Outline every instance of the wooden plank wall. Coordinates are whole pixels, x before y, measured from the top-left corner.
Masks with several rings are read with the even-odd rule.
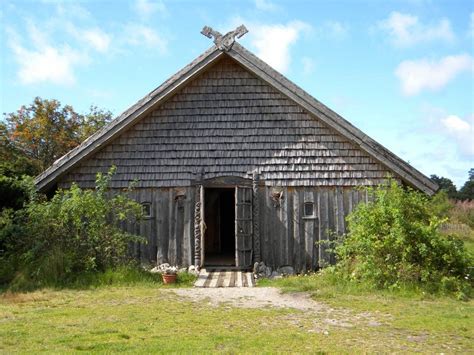
[[[338,187],[327,188],[323,187],[278,187],[260,186],[259,191],[261,260],[274,268],[291,264],[299,273],[314,270],[336,261],[324,241],[333,240],[336,236],[346,232],[346,224],[345,217],[361,202],[367,202],[366,191],[357,189]],[[194,187],[182,188],[138,189],[129,196],[142,203],[147,202],[152,203],[153,217],[142,221],[137,225],[126,225],[127,231],[143,235],[147,240],[147,244],[136,244],[131,247],[134,256],[143,263],[162,263],[167,262],[173,265],[186,266],[194,264],[194,206],[195,200]],[[304,217],[304,202],[314,203],[314,216]],[[282,193],[282,198],[276,202],[272,197],[276,193]]]
[[[195,204],[194,188],[187,188],[138,189],[131,192],[129,196],[133,199],[141,203],[151,203],[152,213],[152,217],[143,220],[136,224],[128,223],[124,227],[127,231],[138,234],[146,238],[147,244],[136,243],[130,247],[133,256],[145,264],[150,263],[156,263],[160,264],[166,262],[175,265],[188,266],[193,264],[194,260],[194,202]]]
[[[317,188],[311,187],[278,187],[261,187],[260,213],[261,217],[260,224],[262,260],[268,265],[274,268],[286,265],[291,265],[299,272],[304,272],[316,269],[335,262],[334,256],[330,255],[327,244],[323,241],[333,240],[337,234],[343,234],[346,230],[346,224],[345,217],[356,207],[358,203],[367,201],[366,191],[357,189],[338,187],[321,187]],[[304,217],[304,202],[314,202],[314,217]],[[283,192],[283,197],[278,205],[271,197],[276,192]]]

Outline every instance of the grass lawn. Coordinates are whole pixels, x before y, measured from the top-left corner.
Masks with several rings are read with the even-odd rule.
[[[369,312],[381,322],[375,326],[361,321],[355,326],[326,325],[324,333],[314,326],[324,322],[317,315],[291,309],[271,308],[252,309],[235,307],[227,303],[215,308],[204,302],[193,302],[177,298],[171,289],[152,282],[138,284],[131,286],[104,286],[87,290],[55,290],[45,289],[28,293],[5,293],[0,296],[0,352],[16,352],[45,351],[58,352],[83,350],[87,351],[172,352],[323,352],[413,352],[472,352],[474,343],[473,302],[463,302],[445,298],[419,300],[408,297],[340,290],[311,279],[312,277],[288,279],[271,283],[286,289],[310,289],[315,299],[327,303],[335,309],[343,309],[353,319]]]

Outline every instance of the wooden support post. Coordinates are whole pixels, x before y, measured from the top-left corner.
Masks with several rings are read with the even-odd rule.
[[[253,191],[253,200],[252,198],[253,206],[253,244],[254,262],[261,262],[260,243],[260,234],[259,225],[260,221],[259,214],[259,194],[258,187],[259,177],[257,172],[254,172],[253,177],[252,185]]]
[[[195,249],[194,252],[195,266],[198,270],[201,265],[201,193],[202,185],[198,185],[196,188],[195,198],[194,219],[194,237],[195,241],[194,242]]]

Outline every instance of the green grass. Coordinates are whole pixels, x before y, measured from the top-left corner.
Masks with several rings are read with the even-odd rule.
[[[146,279],[142,282],[114,281],[115,285],[107,286],[111,279],[106,277],[95,288],[81,289],[45,289],[27,293],[3,293],[0,297],[0,352],[64,352],[68,351],[111,352],[119,351],[144,353],[190,352],[259,353],[290,352],[294,353],[323,352],[336,353],[345,352],[472,352],[474,342],[473,301],[463,302],[448,298],[427,297],[410,290],[396,294],[372,291],[312,275],[265,282],[288,291],[309,290],[315,299],[331,306],[335,311],[319,313],[304,312],[291,309],[261,308],[255,309],[235,307],[227,303],[215,308],[204,301],[192,302],[178,297],[171,287]],[[354,324],[350,327],[325,324],[326,317],[337,318],[343,321],[345,316]],[[367,312],[381,324],[374,326],[363,319]],[[191,281],[187,280],[180,285],[189,285]]]
[[[259,282],[259,286],[273,286],[281,288],[283,292],[310,292],[314,300],[324,302],[332,307],[349,309],[355,312],[369,312],[373,314],[383,314],[388,316],[390,320],[386,331],[393,332],[394,337],[409,333],[424,339],[436,350],[449,349],[459,351],[474,351],[474,300],[460,301],[448,296],[427,294],[422,289],[408,288],[397,290],[379,290],[363,285],[338,280],[334,274],[315,273],[310,275],[290,277],[271,281],[266,279]],[[428,351],[427,347],[424,351]]]
[[[11,292],[33,291],[37,289],[47,288],[58,289],[86,289],[107,286],[131,286],[136,285],[153,287],[164,286],[161,275],[157,273],[151,273],[136,265],[120,266],[114,269],[109,269],[104,272],[94,272],[81,274],[72,279],[56,281],[48,283],[38,283],[37,281],[26,278],[23,273],[18,272],[14,279],[8,284],[0,287],[0,292],[13,291]],[[192,286],[196,278],[193,274],[183,273],[178,273],[177,283],[171,287],[188,287]]]

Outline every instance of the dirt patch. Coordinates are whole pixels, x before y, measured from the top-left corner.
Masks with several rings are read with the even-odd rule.
[[[281,317],[298,327],[305,328],[310,332],[318,332],[327,333],[331,327],[338,327],[351,328],[355,326],[379,326],[383,324],[383,320],[367,312],[361,313],[355,313],[347,309],[333,308],[321,302],[313,300],[308,293],[281,293],[278,288],[268,287],[259,287],[255,288],[199,288],[179,289],[171,290],[184,300],[189,300],[193,302],[203,302],[209,306],[216,306],[223,305],[244,308],[276,308],[293,309],[298,311]]]

